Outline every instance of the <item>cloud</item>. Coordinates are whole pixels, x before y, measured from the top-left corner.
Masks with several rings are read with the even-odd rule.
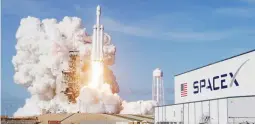
[[[31,10],[32,10],[37,13],[38,13],[40,9],[39,9],[40,7],[38,2],[37,1],[25,0],[21,0],[23,1],[19,0],[20,1],[15,0],[4,0],[3,3],[3,12],[7,14],[17,15],[20,16],[18,15],[23,15],[27,13],[31,12]],[[42,3],[41,5],[43,6]]]
[[[93,6],[85,7],[79,4],[74,4],[73,6],[74,10],[78,13],[84,14],[85,12],[86,15],[90,14],[91,15],[96,13],[96,6]]]
[[[167,38],[171,40],[188,41],[194,42],[195,41],[214,41],[223,39],[229,37],[230,33],[229,31],[219,32],[221,31],[215,32],[217,31],[211,31],[197,32],[191,31],[187,32],[183,31],[184,32],[169,32],[164,34],[166,37]]]
[[[173,31],[164,31],[152,29],[151,30],[149,25],[153,25],[152,24],[148,24],[147,28],[142,28],[138,26],[132,25],[127,25],[123,24],[116,20],[112,18],[106,17],[104,17],[103,20],[104,25],[106,26],[108,31],[111,31],[121,33],[128,35],[142,37],[157,39],[162,40],[172,40],[180,42],[180,41],[185,42],[201,42],[222,40],[225,39],[230,38],[236,35],[245,34],[255,34],[255,30],[241,29],[234,29],[216,30],[214,31],[206,30],[198,32],[199,31],[193,31],[192,27],[188,30],[186,29],[178,30],[170,29]],[[161,25],[163,24],[158,24]]]
[[[255,30],[241,29],[227,29],[225,30],[220,30],[212,31],[208,30],[197,32],[193,31],[189,31],[173,32],[175,31],[171,32],[165,33],[163,38],[166,38],[166,40],[172,40],[182,42],[204,42],[217,41],[224,40],[232,38],[234,38],[239,35],[250,34],[254,34],[255,36]]]
[[[238,7],[234,8],[219,8],[214,11],[217,13],[222,14],[230,16],[246,17],[254,17],[255,10],[254,8],[242,7],[244,8]]]
[[[214,12],[217,20],[219,14],[222,15],[236,16],[247,17],[253,17],[254,15],[255,9],[251,8],[219,8],[212,10],[210,9],[205,12],[207,13],[200,13],[197,15],[196,11],[193,13],[184,11],[180,12],[172,12],[167,15],[152,15],[147,19],[132,21],[132,25],[127,19],[120,21],[115,18],[106,16],[105,17],[103,13],[102,21],[105,26],[105,30],[108,31],[119,33],[126,35],[146,38],[150,38],[160,40],[168,40],[182,42],[198,42],[215,41],[227,39],[238,34],[246,33],[255,35],[253,30],[243,29],[223,29],[218,28],[217,30],[203,29],[203,25],[207,25],[205,20],[198,19],[194,17],[200,17],[201,15],[208,16],[208,13]],[[21,1],[8,0],[8,2],[5,1],[3,8],[5,13],[9,13],[19,15],[26,15],[32,13],[39,15],[48,15],[51,13],[61,13],[68,10],[61,10],[57,8],[51,8],[49,5],[47,9],[45,7],[48,3],[40,1],[25,0]],[[86,6],[82,6],[79,4],[74,4],[72,6],[76,13],[82,14],[82,18],[86,19],[85,27],[89,27],[93,25],[95,21],[95,7]],[[108,8],[103,8],[105,13],[111,13],[111,10]],[[16,5],[20,5],[14,8],[12,7]],[[42,11],[46,10],[48,11]]]
[[[103,19],[102,20],[105,26],[106,28],[107,26],[107,30],[112,31],[118,32],[130,35],[137,36],[148,37],[153,36],[153,32],[147,29],[139,28],[140,27],[126,25],[119,22],[112,18],[108,17],[103,17]]]
[[[67,11],[52,7],[48,3],[44,1],[34,0],[4,0],[2,4],[3,12],[3,14],[9,14],[19,16],[32,16],[36,15],[45,16],[51,15],[53,13],[60,13],[67,12]]]
[[[207,20],[208,14],[214,14],[215,19],[220,18],[222,14],[237,14],[248,17],[254,15],[249,11],[253,11],[253,9],[245,8],[229,8],[207,9],[203,8],[204,12],[198,11],[199,12],[181,11],[175,11],[170,13],[157,15],[152,15],[144,19],[135,19],[137,20],[132,19],[132,22],[128,22],[129,19],[118,19],[112,16],[106,16],[105,17],[103,13],[102,22],[104,25],[107,32],[109,31],[122,34],[123,35],[140,37],[160,40],[164,40],[180,42],[197,42],[216,41],[223,40],[234,37],[241,34],[254,34],[254,30],[234,28],[228,29],[221,29],[220,27],[216,29],[207,29],[203,28],[207,25]],[[84,8],[79,5],[75,5],[76,10],[77,12],[81,11],[91,14],[95,14],[95,7],[91,8]],[[107,8],[103,8],[105,14],[113,12]],[[90,24],[93,25],[94,23]]]
[[[255,4],[255,0],[239,0],[242,2],[251,3],[251,4]]]

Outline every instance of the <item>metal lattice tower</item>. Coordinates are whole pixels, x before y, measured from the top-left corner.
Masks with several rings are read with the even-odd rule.
[[[164,105],[165,101],[164,103],[164,93],[163,78],[163,72],[158,68],[153,71],[153,76],[152,91],[152,100],[156,101],[158,104],[159,105]]]
[[[69,51],[69,62],[68,60],[69,69],[61,72],[63,77],[62,82],[68,86],[64,93],[66,94],[70,102],[71,102],[75,103],[76,101],[75,99],[79,96],[80,82],[79,84],[80,76],[80,72],[79,68],[80,62],[79,51]]]

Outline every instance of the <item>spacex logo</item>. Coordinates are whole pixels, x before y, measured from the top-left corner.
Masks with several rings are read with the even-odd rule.
[[[209,89],[211,91],[215,91],[223,89],[225,89],[233,87],[238,87],[239,85],[239,83],[236,77],[238,74],[240,70],[245,64],[245,63],[249,61],[249,59],[248,59],[240,66],[234,74],[232,72],[226,73],[221,74],[213,77],[211,78],[203,79],[196,81],[193,82],[193,86],[194,90],[193,93],[196,94],[201,93],[206,90],[204,89]],[[231,79],[230,84],[226,84],[226,79],[227,77],[231,77]]]

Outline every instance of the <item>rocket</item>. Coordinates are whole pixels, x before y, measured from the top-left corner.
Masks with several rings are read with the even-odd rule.
[[[97,7],[96,14],[97,18],[96,23],[93,27],[93,31],[92,46],[91,60],[94,61],[104,62],[103,61],[103,42],[104,30],[103,25],[100,25],[100,21],[101,9],[99,5]]]

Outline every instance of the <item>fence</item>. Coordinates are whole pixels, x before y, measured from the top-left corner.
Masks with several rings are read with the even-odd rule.
[[[206,124],[211,123],[216,124],[233,123],[231,124],[244,123],[255,123],[255,96],[253,95],[251,96],[233,97],[217,99],[212,100],[208,100],[193,102],[179,104],[169,105],[165,106],[155,107],[155,122],[159,122],[157,123],[163,122],[172,123],[177,124],[175,123],[196,124]]]

